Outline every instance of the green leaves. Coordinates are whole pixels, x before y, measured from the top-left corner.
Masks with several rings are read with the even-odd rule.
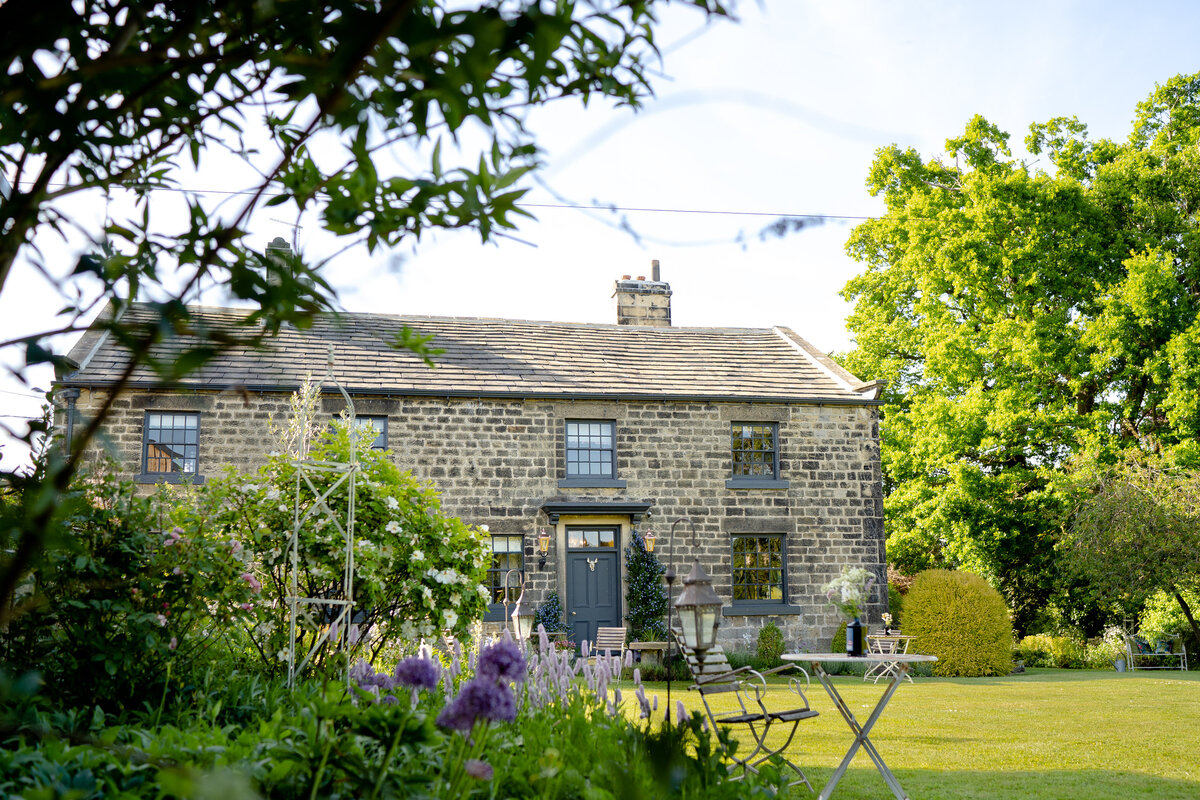
[[[879,150],[867,185],[887,200],[888,214],[857,226],[846,247],[866,268],[843,292],[856,305],[848,322],[860,345],[846,363],[858,375],[889,380],[882,427],[890,555],[905,570],[947,565],[966,565],[998,581],[1018,615],[1018,628],[1056,591],[1051,546],[1072,504],[1058,477],[1086,452],[1106,459],[1127,448],[1191,452],[1200,424],[1200,360],[1193,356],[1200,341],[1200,219],[1200,153],[1178,144],[1200,138],[1200,77],[1180,76],[1159,89],[1141,107],[1133,136],[1124,144],[1088,141],[1086,126],[1070,117],[1032,126],[1027,143],[1033,153],[1048,152],[1054,172],[1033,171],[1012,159],[1006,134],[979,116],[969,122],[963,134],[946,142],[954,167],[893,146]]]

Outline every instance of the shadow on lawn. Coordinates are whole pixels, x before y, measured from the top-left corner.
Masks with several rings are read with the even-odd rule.
[[[1172,670],[1142,670],[1119,673],[1115,671],[1035,668],[1023,673],[999,677],[975,678],[920,678],[916,680],[935,681],[947,684],[978,685],[985,684],[1023,683],[1032,681],[1041,682],[1088,682],[1145,678],[1167,679],[1200,682],[1200,672]]]
[[[1026,798],[1052,800],[1125,800],[1129,798],[1153,798],[1157,800],[1194,800],[1200,796],[1200,783],[1155,777],[1137,773],[1094,770],[1032,771],[951,771],[912,769],[895,769],[894,773],[910,797],[926,800],[989,800],[1001,798]],[[834,800],[879,800],[893,797],[881,777],[873,768],[850,768],[833,793]],[[816,791],[820,792],[834,770],[804,767]],[[793,791],[788,797],[815,797],[800,787],[802,791]]]

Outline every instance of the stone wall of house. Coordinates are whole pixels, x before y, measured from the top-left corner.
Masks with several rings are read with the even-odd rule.
[[[440,488],[445,511],[497,533],[524,536],[528,595],[536,602],[553,588],[566,600],[563,524],[557,528],[543,569],[535,551],[538,528],[551,528],[541,506],[548,501],[628,501],[654,504],[638,528],[658,534],[658,553],[665,561],[670,524],[681,516],[694,521],[700,546],[693,548],[683,525],[675,542],[677,572],[685,575],[695,554],[714,578],[714,588],[728,602],[731,595],[731,534],[774,533],[785,534],[789,613],[739,615],[728,605],[720,636],[728,648],[753,649],[760,625],[771,621],[783,628],[789,648],[826,649],[840,621],[819,590],[846,565],[864,565],[884,580],[885,565],[877,411],[871,407],[832,405],[740,404],[713,402],[506,400],[459,398],[360,398],[355,399],[357,413],[388,416],[388,442],[398,463]],[[225,462],[246,470],[258,466],[275,446],[269,423],[283,424],[289,407],[286,394],[261,394],[156,392],[127,395],[114,400],[105,443],[132,475],[140,472],[143,423],[147,410],[200,411],[200,473],[212,474]],[[563,489],[565,419],[600,419],[616,421],[618,477],[626,481],[625,488]],[[790,484],[782,489],[730,489],[730,427],[733,422],[771,421],[779,424],[780,476]],[[84,391],[77,405],[84,420],[105,400],[105,393]],[[341,408],[341,398],[326,398],[322,412],[332,416]],[[876,622],[886,596],[881,590],[867,617]],[[623,545],[631,534],[627,524],[622,531]]]

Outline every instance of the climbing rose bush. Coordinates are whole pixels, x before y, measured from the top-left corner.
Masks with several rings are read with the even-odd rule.
[[[297,664],[326,628],[333,627],[326,642],[319,645],[315,661],[324,662],[336,647],[338,636],[348,635],[351,658],[364,657],[372,661],[387,645],[444,635],[466,638],[470,625],[483,616],[489,594],[483,583],[490,557],[486,531],[442,514],[437,493],[394,465],[388,452],[371,449],[366,437],[354,437],[360,471],[356,481],[354,536],[354,623],[348,633],[330,625],[337,607],[320,605],[303,606],[298,625]],[[255,589],[244,631],[251,651],[271,673],[286,669],[289,639],[288,588],[288,544],[298,506],[302,524],[299,539],[299,593],[301,597],[344,598],[345,526],[349,500],[348,484],[338,472],[308,472],[311,488],[304,479],[297,483],[297,468],[291,457],[275,453],[255,474],[243,474],[231,469],[201,488],[187,520],[195,528],[227,538],[247,554],[246,584]],[[314,443],[310,456],[317,461],[348,463],[352,441],[349,426],[342,420]],[[318,498],[326,495],[325,503],[334,514],[318,513]]]

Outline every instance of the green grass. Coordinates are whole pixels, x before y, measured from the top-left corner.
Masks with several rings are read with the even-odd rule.
[[[1200,799],[1200,673],[1161,672],[1145,673],[1044,669],[1007,677],[962,679],[920,678],[899,688],[870,736],[880,753],[912,798],[1040,798],[1094,800],[1105,798]],[[814,677],[808,696],[820,716],[803,722],[787,755],[802,767],[818,792],[829,778],[852,742],[852,733]],[[834,793],[834,798],[873,800],[892,796],[866,754],[861,749]],[[885,688],[853,677],[834,677],[833,682],[859,720],[864,722]],[[767,707],[791,707],[785,683],[773,680]],[[682,699],[688,707],[702,710],[698,696],[675,683],[671,700]],[[648,684],[647,692],[665,700],[665,684]]]

